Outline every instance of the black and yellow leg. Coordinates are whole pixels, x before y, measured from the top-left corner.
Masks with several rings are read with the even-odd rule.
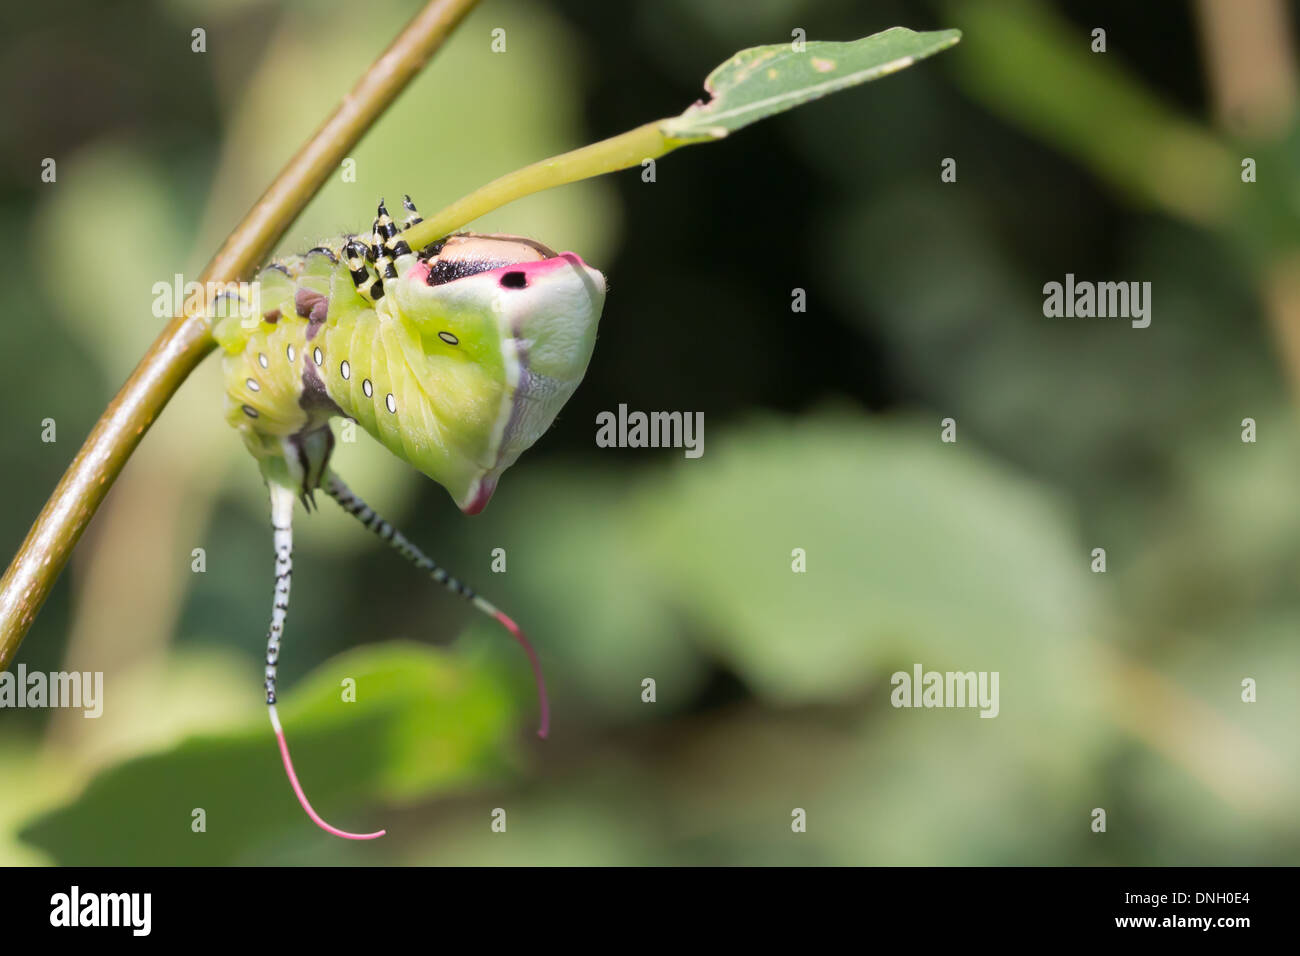
[[[403,204],[408,213],[408,215],[401,225],[402,232],[423,221],[409,195],[403,195]],[[392,254],[395,259],[411,253],[411,249],[408,243],[398,235],[391,245]]]
[[[379,201],[374,227],[376,241],[385,246],[398,232],[397,228],[387,210],[384,200]]]
[[[402,224],[403,231],[423,221],[409,195],[403,195],[403,205],[409,214]]]
[[[382,280],[379,276],[371,276],[366,266],[369,257],[367,245],[360,240],[352,238],[343,246],[343,254],[353,282],[359,294],[373,303],[384,297],[384,288]]]
[[[375,267],[382,280],[397,279],[397,273],[393,260],[395,254],[391,244],[398,231],[386,208],[384,201],[381,199],[378,206],[378,211],[373,227],[373,242],[376,249]],[[409,253],[408,246],[405,253]]]

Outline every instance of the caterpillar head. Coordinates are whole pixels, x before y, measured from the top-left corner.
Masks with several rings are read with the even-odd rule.
[[[439,454],[412,461],[428,475],[445,486],[464,512],[474,515],[487,504],[502,472],[545,432],[579,384],[591,358],[606,289],[603,275],[572,252],[557,253],[533,240],[507,235],[457,234],[396,260],[398,278],[387,283],[389,305],[418,333],[421,354],[413,362],[416,379],[429,396],[439,434]]]

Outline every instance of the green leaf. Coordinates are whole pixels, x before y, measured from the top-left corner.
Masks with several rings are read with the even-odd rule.
[[[794,421],[760,420],[712,438],[701,467],[680,467],[657,479],[644,500],[637,546],[655,569],[655,586],[696,624],[695,631],[761,697],[787,706],[844,700],[869,688],[889,690],[886,674],[917,662],[939,670],[1001,670],[1005,684],[1043,706],[1040,721],[1080,697],[1070,688],[1096,608],[1086,549],[1071,534],[1069,514],[1039,487],[980,451],[969,436],[957,444],[940,443],[938,416],[928,422],[868,419],[841,412],[824,412]],[[1029,711],[1028,707],[997,722],[1008,729]],[[796,548],[803,553],[807,571],[795,571]]]
[[[369,830],[387,822],[385,814],[363,808],[376,803],[408,804],[503,776],[515,761],[512,751],[524,702],[513,683],[464,656],[409,643],[372,645],[335,657],[283,696],[282,718],[300,780],[320,815],[338,825]],[[303,815],[285,778],[274,738],[263,712],[254,721],[219,733],[191,737],[165,751],[129,760],[103,771],[72,803],[39,817],[22,831],[21,837],[65,865],[218,865],[282,859],[290,849],[324,840],[332,851],[354,860],[382,860],[392,849],[336,846]],[[356,702],[344,702],[341,689],[344,678],[355,679]],[[191,831],[192,813],[199,807],[205,812],[206,832]],[[400,816],[390,824],[390,835],[375,844],[402,839]]]
[[[661,121],[660,128],[666,137],[677,140],[719,139],[754,122],[836,91],[886,76],[958,43],[962,33],[954,29],[920,33],[899,26],[852,42],[806,41],[797,53],[792,42],[750,48],[739,52],[712,72],[704,82],[711,99],[691,106],[681,116]]]
[[[893,73],[957,43],[962,33],[956,29],[924,33],[897,27],[848,43],[807,41],[798,53],[790,43],[750,48],[739,52],[705,78],[710,101],[696,103],[679,116],[648,122],[624,133],[502,175],[402,233],[412,248],[419,248],[508,203],[533,193],[637,165],[689,144],[714,141],[759,120],[836,91]]]

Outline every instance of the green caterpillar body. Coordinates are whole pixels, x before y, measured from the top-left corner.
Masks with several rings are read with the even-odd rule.
[[[507,235],[456,234],[413,252],[403,242],[382,208],[372,244],[344,235],[266,267],[257,278],[259,315],[231,315],[217,322],[213,333],[223,350],[228,422],[238,430],[268,479],[309,499],[324,477],[333,443],[330,421],[335,415],[353,419],[394,453],[448,489],[460,509],[473,515],[487,504],[502,472],[547,429],[580,382],[590,361],[605,293],[604,277],[571,252],[559,254],[532,240]]]
[[[487,504],[502,472],[539,438],[580,383],[591,357],[605,293],[604,277],[572,253],[556,253],[538,242],[514,236],[465,233],[448,236],[413,252],[380,202],[370,241],[344,235],[265,267],[249,293],[225,291],[212,305],[213,333],[222,350],[228,418],[258,462],[268,486],[275,553],[275,585],[265,662],[265,702],[287,776],[304,812],[323,830],[347,839],[374,839],[386,832],[354,833],[329,825],[312,807],[296,775],[277,708],[277,674],[291,591],[294,498],[309,508],[318,487],[419,570],[502,625],[526,651],[537,683],[541,712],[540,736],[546,736],[550,712],[540,660],[515,621],[438,565],[348,488],[328,466],[334,442],[330,421],[338,415],[354,420],[394,453],[447,488],[462,511],[475,514]],[[408,196],[409,226],[420,220]],[[229,313],[229,297],[240,306]]]

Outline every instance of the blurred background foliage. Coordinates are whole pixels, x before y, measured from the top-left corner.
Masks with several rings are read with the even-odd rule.
[[[259,694],[272,561],[264,488],[222,414],[217,362],[209,360],[185,386],[127,467],[17,657],[30,669],[104,670],[106,704],[98,721],[74,711],[0,711],[0,863],[539,863],[1220,864],[1300,862],[1300,648],[1300,444],[1294,412],[1300,194],[1293,95],[1268,123],[1225,105],[1210,0],[1197,5],[682,0],[485,2],[356,151],[356,183],[334,179],[284,238],[285,250],[368,224],[376,198],[409,192],[429,212],[501,172],[679,110],[699,96],[703,75],[738,48],[790,38],[851,39],[892,26],[964,29],[963,44],[931,62],[661,162],[653,185],[633,171],[530,198],[476,223],[578,251],[608,274],[611,290],[591,372],[553,430],[510,473],[483,517],[462,517],[443,491],[364,438],[340,448],[335,465],[355,489],[529,628],[554,686],[553,738],[537,742],[531,682],[516,648],[330,508],[299,522],[294,597],[281,669],[285,720],[305,786],[326,819],[354,829],[386,825],[391,837],[364,845],[328,839],[301,815],[280,770]],[[0,545],[11,553],[104,405],[156,333],[152,283],[195,273],[284,161],[417,6],[412,0],[374,0],[361,12],[339,0],[52,2],[4,7],[0,67],[10,91],[0,150],[0,225],[23,252],[5,310]],[[1001,671],[1001,716],[891,708],[889,674],[919,662],[928,669]],[[619,406],[705,412],[705,454],[595,448],[595,414]],[[1153,324],[1043,318],[1041,286],[1064,276],[1153,283]],[[1246,50],[1240,68],[1294,77],[1292,23],[1275,49]],[[1221,2],[1247,21],[1285,5]],[[1259,182],[1240,183],[1241,156],[1258,157]],[[959,443],[939,443],[939,420],[957,419]],[[38,181],[43,157],[58,159],[57,185]],[[1089,832],[1092,807],[1107,809],[1109,833]],[[1092,548],[1107,548],[1108,573],[1089,573]],[[958,183],[940,183],[940,160],[958,159]],[[508,834],[489,832],[494,807],[508,810]],[[808,833],[790,833],[792,808],[808,810]],[[1241,703],[1242,678],[1258,680],[1259,702]],[[207,29],[207,54],[190,53],[193,27]],[[1259,443],[1240,441],[1242,418],[1258,421]],[[506,548],[508,573],[490,572],[492,548]],[[807,550],[807,574],[791,574],[791,549]],[[358,702],[340,702],[342,678],[358,680]],[[1108,53],[1088,50],[1096,26],[1107,29]],[[507,53],[489,51],[493,28],[506,28]],[[808,312],[790,312],[793,288],[807,290]],[[193,808],[207,810],[207,833],[190,832]],[[43,418],[57,421],[57,443],[39,441]],[[644,677],[657,680],[657,703],[641,703]]]

